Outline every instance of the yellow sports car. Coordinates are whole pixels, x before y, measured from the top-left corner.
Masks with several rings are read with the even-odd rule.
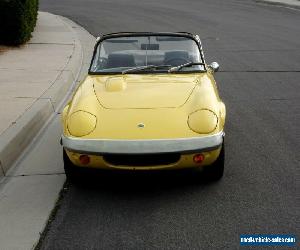
[[[64,165],[67,178],[72,181],[78,178],[80,169],[85,168],[117,169],[128,170],[153,170],[195,168],[203,169],[203,175],[212,180],[218,180],[223,176],[224,166],[224,127],[226,112],[224,103],[220,100],[213,74],[220,66],[216,63],[206,65],[199,36],[188,33],[149,32],[143,33],[132,33],[116,33],[104,35],[97,39],[88,75],[75,92],[72,99],[65,107],[62,114],[63,133],[61,141],[64,149]]]

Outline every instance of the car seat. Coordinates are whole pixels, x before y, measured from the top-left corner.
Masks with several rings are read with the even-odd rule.
[[[109,56],[108,54],[108,59],[106,68],[110,68],[127,67],[132,67],[136,66],[135,62],[134,57],[133,55],[125,54],[110,54]]]
[[[187,51],[170,51],[165,53],[164,64],[167,65],[177,66],[190,62],[189,55]]]

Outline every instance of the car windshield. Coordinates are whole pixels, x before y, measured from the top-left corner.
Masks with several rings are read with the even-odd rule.
[[[108,38],[99,43],[97,48],[90,68],[90,72],[95,73],[128,73],[167,72],[170,68],[189,63],[194,63],[196,64],[189,67],[185,67],[181,69],[181,72],[194,71],[204,71],[204,65],[197,65],[197,63],[203,63],[197,43],[191,38],[183,36],[151,35],[145,36],[123,36],[111,38]]]

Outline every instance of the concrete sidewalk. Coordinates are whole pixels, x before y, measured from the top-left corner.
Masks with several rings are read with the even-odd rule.
[[[95,38],[85,30],[69,19],[47,13],[40,12],[39,14],[37,26],[29,43],[19,48],[0,47],[0,113],[1,117],[0,124],[0,158],[1,162],[0,189],[0,250],[25,250],[34,249],[47,223],[65,181],[62,158],[62,149],[58,142],[61,135],[60,114],[61,106],[69,97],[74,88],[83,78],[87,74],[87,70],[92,54]]]
[[[37,24],[31,40],[25,45],[18,47],[10,47],[0,46],[0,151],[0,177],[6,174],[9,169],[45,123],[51,115],[58,111],[59,105],[72,85],[76,82],[79,73],[82,67],[83,58],[81,44],[71,26],[66,23],[58,16],[47,13],[39,12]]]

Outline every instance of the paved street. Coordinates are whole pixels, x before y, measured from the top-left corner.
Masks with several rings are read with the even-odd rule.
[[[178,174],[170,173],[142,175],[113,175],[102,177],[88,185],[80,187],[67,185],[59,202],[55,216],[46,231],[39,249],[239,249],[239,235],[254,233],[260,234],[283,233],[299,235],[299,192],[300,104],[300,11],[292,9],[258,3],[251,0],[185,0],[144,1],[132,0],[40,0],[40,10],[68,17],[84,27],[93,35],[121,31],[187,31],[199,34],[202,39],[207,62],[218,61],[222,68],[216,76],[221,96],[227,106],[226,145],[226,161],[224,178],[218,183],[200,183],[187,173]]]

